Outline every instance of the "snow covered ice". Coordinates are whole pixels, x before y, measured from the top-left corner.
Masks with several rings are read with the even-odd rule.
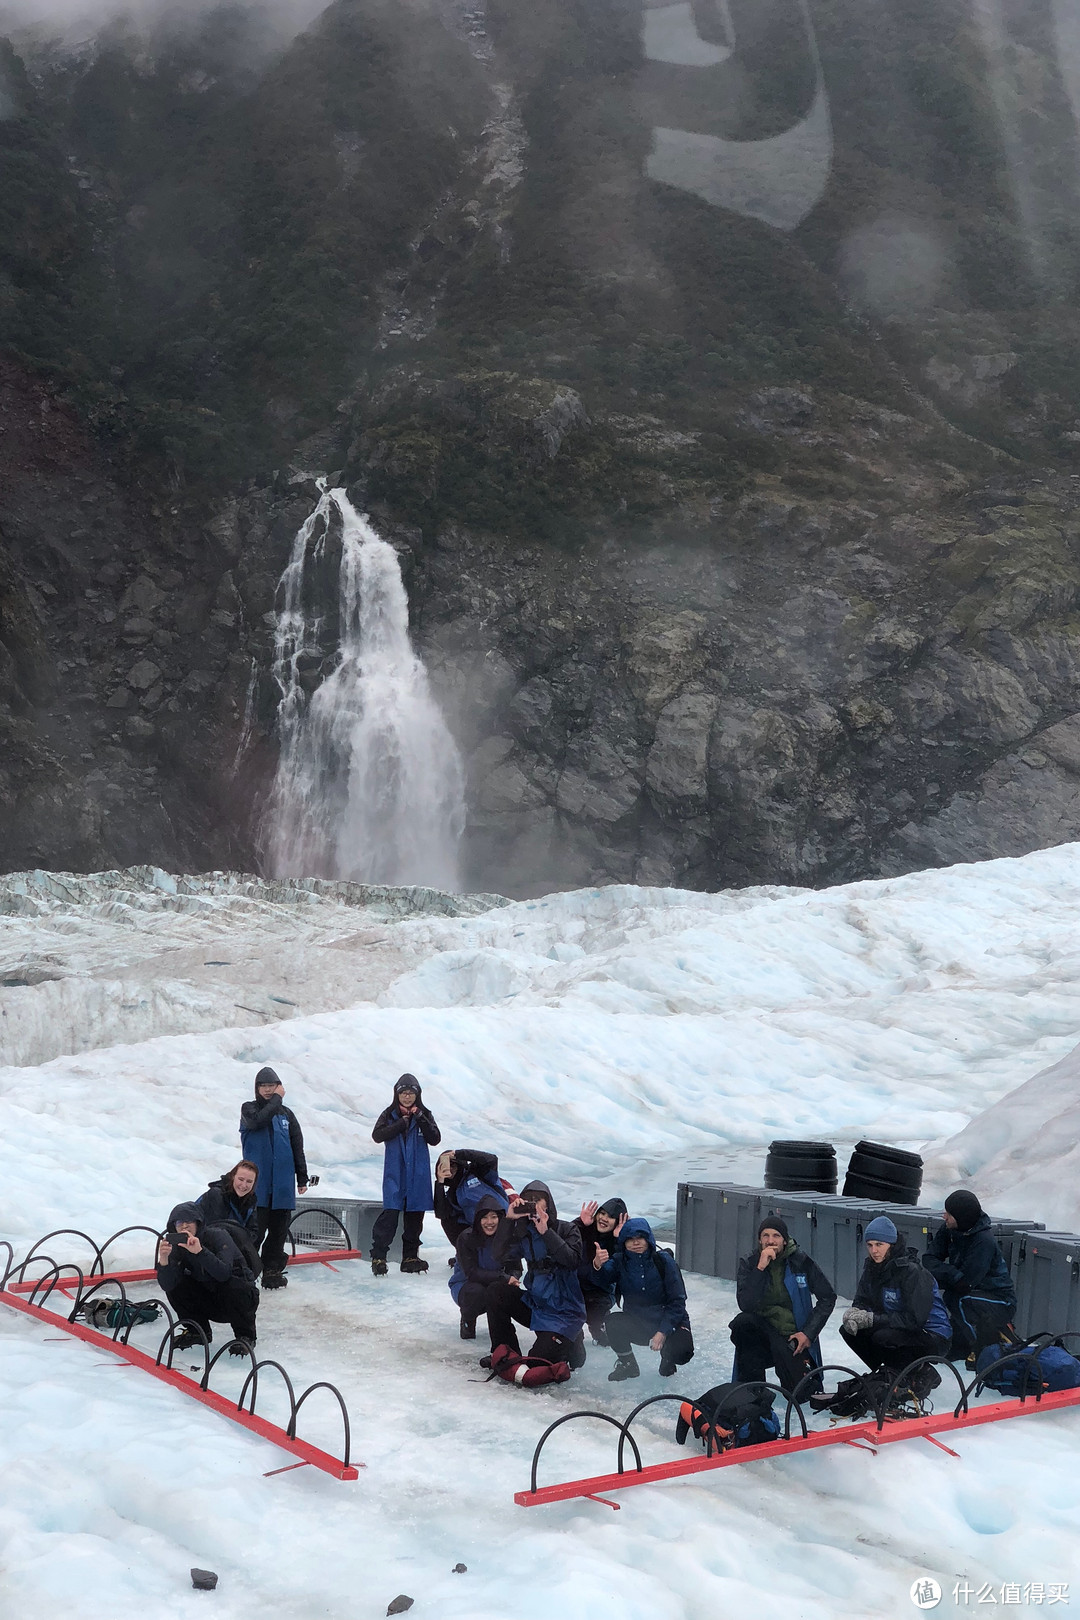
[[[1080,1105],[1077,996],[1080,846],[820,892],[760,888],[716,895],[630,888],[591,890],[514,904],[326,883],[306,886],[137,872],[82,879],[42,873],[0,880],[1,1031],[0,1130],[5,1162],[0,1227],[19,1252],[52,1226],[76,1225],[100,1237],[132,1221],[153,1224],[238,1158],[237,1117],[257,1065],[273,1064],[301,1121],[320,1193],[378,1197],[382,1156],[369,1131],[402,1069],[418,1074],[448,1144],[495,1146],[514,1185],[544,1175],[564,1209],[617,1192],[670,1230],[678,1179],[759,1177],[770,1137],[820,1135],[843,1148],[863,1134],[926,1151],[935,1195],[961,1176],[1003,1213],[1080,1226],[1070,1122]],[[479,1382],[484,1341],[459,1342],[441,1234],[428,1217],[428,1277],[373,1279],[366,1265],[303,1268],[260,1308],[260,1345],[306,1382],[329,1377],[345,1391],[361,1478],[346,1485],[305,1470],[263,1478],[287,1458],[84,1344],[48,1341],[40,1325],[0,1311],[0,1573],[13,1614],[62,1610],[87,1620],[196,1614],[379,1616],[398,1591],[415,1596],[415,1612],[489,1620],[758,1620],[913,1614],[908,1588],[923,1573],[941,1581],[948,1613],[956,1580],[987,1583],[1080,1581],[1076,1415],[1041,1416],[960,1434],[960,1462],[915,1441],[868,1456],[845,1446],[620,1494],[621,1512],[586,1501],[523,1511],[512,1504],[543,1426],[584,1406],[620,1414],[662,1386],[652,1365],[632,1388],[607,1384],[611,1353],[596,1350],[569,1385],[529,1393]],[[687,1287],[699,1356],[673,1383],[693,1394],[728,1376],[731,1287],[690,1274]],[[541,1463],[541,1481],[609,1471],[614,1447],[600,1425],[580,1424],[558,1434]],[[674,1455],[672,1408],[642,1419],[646,1461]],[[335,1415],[310,1403],[300,1433],[334,1449]],[[213,1597],[189,1590],[192,1564],[222,1574]],[[830,1328],[826,1359],[845,1359]]]

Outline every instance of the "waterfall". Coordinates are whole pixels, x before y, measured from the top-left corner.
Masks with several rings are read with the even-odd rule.
[[[425,885],[454,890],[458,884],[458,848],[464,825],[464,774],[460,756],[431,692],[425,668],[409,642],[407,597],[396,552],[351,505],[343,489],[324,490],[320,500],[297,534],[288,564],[279,583],[274,672],[282,694],[278,717],[280,756],[267,814],[264,840],[269,871],[274,876],[317,876],[375,883]],[[341,550],[337,584],[336,638],[331,609],[333,544],[339,533]]]

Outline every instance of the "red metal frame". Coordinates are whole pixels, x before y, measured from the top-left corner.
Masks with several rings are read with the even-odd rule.
[[[1044,1394],[1038,1403],[1035,1398],[991,1403],[954,1417],[952,1412],[886,1423],[881,1430],[871,1421],[780,1440],[721,1453],[710,1458],[702,1456],[644,1467],[639,1473],[634,1469],[515,1493],[514,1502],[526,1508],[579,1497],[594,1498],[598,1493],[688,1476],[738,1464],[821,1448],[832,1444],[870,1442],[875,1447],[912,1438],[924,1438],[933,1442],[933,1432],[953,1431],[1015,1417],[1080,1405],[1080,1389]]]
[[[319,1263],[335,1269],[330,1262],[363,1258],[360,1250],[338,1249],[291,1256],[288,1262],[288,1266]],[[156,1280],[156,1273],[153,1269],[85,1274],[85,1283],[90,1284],[112,1281],[126,1283]],[[39,1279],[6,1284],[6,1292],[29,1294],[47,1280],[49,1273],[47,1268]],[[77,1287],[76,1279],[62,1277],[56,1285],[62,1292]],[[34,1257],[51,1266],[46,1256]]]
[[[209,1390],[203,1390],[189,1378],[173,1369],[157,1364],[153,1358],[132,1346],[123,1344],[87,1326],[70,1322],[55,1313],[16,1296],[9,1288],[0,1291],[0,1303],[119,1357],[122,1361],[142,1369],[160,1381],[178,1390],[298,1458],[300,1462],[314,1466],[340,1480],[353,1481],[358,1478],[358,1468],[365,1464],[345,1466],[340,1459],[302,1440],[290,1438],[283,1429],[254,1414],[239,1410],[235,1402]],[[110,1274],[110,1280],[150,1278],[154,1272],[142,1273]]]

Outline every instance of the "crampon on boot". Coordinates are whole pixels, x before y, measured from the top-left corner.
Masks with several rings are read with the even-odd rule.
[[[400,1268],[401,1272],[411,1274],[419,1274],[426,1273],[429,1268],[428,1262],[415,1256],[401,1259]]]

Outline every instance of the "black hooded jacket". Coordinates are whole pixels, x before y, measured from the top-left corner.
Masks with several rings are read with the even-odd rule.
[[[535,1195],[545,1198],[548,1212],[548,1225],[544,1234],[539,1234],[530,1219],[506,1219],[496,1236],[497,1253],[525,1260],[530,1271],[541,1272],[562,1268],[576,1272],[581,1262],[582,1248],[581,1228],[578,1223],[558,1220],[554,1197],[545,1183],[537,1180],[528,1183],[522,1190],[522,1196]]]
[[[444,1183],[436,1180],[433,1193],[434,1211],[437,1218],[460,1224],[464,1231],[468,1225],[457,1201],[457,1193],[462,1181],[472,1176],[482,1181],[498,1178],[498,1155],[486,1151],[466,1148],[454,1150],[455,1168],[450,1180]]]
[[[232,1238],[255,1278],[260,1277],[263,1267],[258,1247],[257,1189],[240,1199],[227,1184],[227,1175],[209,1184],[207,1190],[197,1201],[206,1225],[222,1229]]]
[[[472,1225],[459,1236],[456,1248],[457,1263],[468,1283],[487,1285],[500,1281],[510,1275],[521,1276],[521,1262],[512,1258],[493,1267],[482,1264],[485,1249],[489,1259],[496,1260],[502,1246],[497,1247],[501,1231],[506,1222],[505,1212],[495,1197],[485,1195],[479,1203]],[[480,1224],[484,1211],[496,1211],[500,1217],[500,1226],[492,1236],[485,1235]]]
[[[948,1298],[974,1294],[1015,1308],[1018,1299],[1007,1264],[991,1228],[991,1219],[984,1212],[967,1231],[950,1228],[943,1223],[934,1234],[927,1252],[922,1256],[922,1264],[938,1282]]]
[[[166,1231],[175,1232],[179,1221],[196,1223],[196,1236],[202,1246],[199,1253],[193,1254],[184,1249],[171,1249],[168,1264],[156,1266],[158,1284],[167,1292],[187,1277],[212,1290],[223,1290],[235,1282],[253,1284],[253,1276],[231,1236],[222,1228],[204,1224],[202,1211],[197,1203],[185,1202],[176,1206],[170,1214]]]
[[[871,1311],[874,1316],[874,1327],[887,1327],[907,1331],[926,1331],[948,1339],[951,1335],[951,1327],[940,1298],[935,1296],[934,1279],[919,1263],[915,1250],[895,1244],[882,1264],[866,1259],[852,1303],[854,1307]]]

